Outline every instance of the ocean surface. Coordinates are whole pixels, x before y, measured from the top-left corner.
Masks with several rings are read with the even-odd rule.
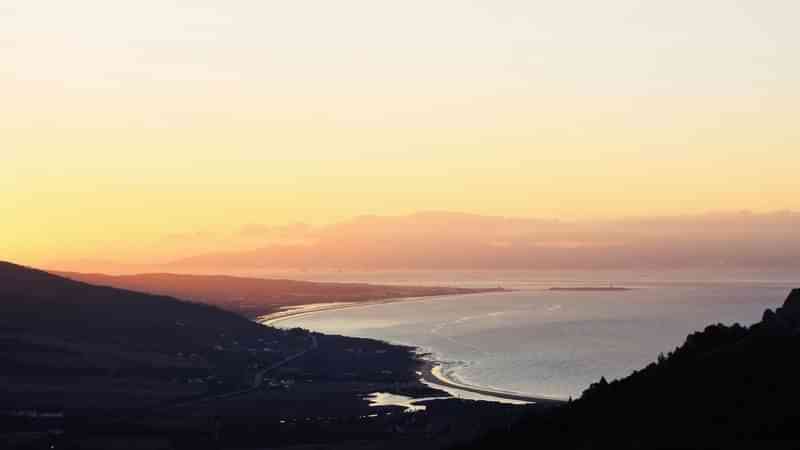
[[[623,377],[655,360],[661,352],[667,353],[683,342],[687,334],[715,323],[747,325],[759,321],[765,309],[780,307],[792,287],[800,287],[800,272],[755,271],[581,272],[358,272],[296,273],[291,277],[327,281],[351,281],[381,283],[430,284],[474,287],[501,286],[515,291],[421,299],[312,313],[280,322],[280,327],[301,327],[327,333],[373,338],[417,347],[448,363],[445,368],[449,376],[464,383],[536,396],[540,395],[561,398],[576,397],[591,383],[603,376],[609,379]],[[611,283],[633,290],[599,292],[549,291],[549,287],[607,286]]]

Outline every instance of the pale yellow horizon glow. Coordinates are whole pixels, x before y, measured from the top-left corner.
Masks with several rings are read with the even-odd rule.
[[[258,244],[225,239],[246,224],[337,223],[363,214],[401,215],[430,209],[499,216],[556,218],[585,221],[745,210],[760,212],[800,209],[800,35],[794,22],[800,13],[798,2],[749,0],[561,2],[510,0],[478,1],[262,1],[190,2],[142,0],[136,2],[13,0],[0,6],[0,234],[0,259],[36,263],[84,258],[142,262]],[[205,232],[209,238],[183,242],[174,235]]]

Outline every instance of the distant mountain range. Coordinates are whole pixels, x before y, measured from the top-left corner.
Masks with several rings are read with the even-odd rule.
[[[246,269],[261,268],[392,270],[403,269],[512,269],[683,268],[752,267],[798,268],[800,259],[800,214],[789,212],[766,214],[736,213],[603,221],[567,221],[485,216],[445,212],[424,212],[410,215],[389,217],[367,216],[328,226],[247,227],[231,239],[227,249],[179,258],[160,265],[166,269]]]
[[[714,325],[689,336],[683,345],[670,354],[660,356],[657,362],[621,380],[609,382],[603,379],[591,386],[579,399],[552,413],[533,415],[511,429],[493,433],[463,449],[527,448],[594,449],[800,449],[800,382],[800,365],[796,361],[800,346],[800,290],[794,290],[783,305],[775,311],[766,311],[761,321],[751,327]]]
[[[339,223],[315,226],[303,224],[276,226],[252,224],[228,233],[187,232],[151,243],[162,257],[136,263],[129,261],[50,261],[48,268],[81,272],[124,273],[165,272],[198,273],[244,273],[286,269],[306,271],[351,270],[367,271],[400,270],[659,269],[690,268],[698,269],[743,268],[800,269],[800,213],[790,211],[760,214],[744,212],[607,220],[550,220],[491,216],[435,211],[399,216],[363,216]]]

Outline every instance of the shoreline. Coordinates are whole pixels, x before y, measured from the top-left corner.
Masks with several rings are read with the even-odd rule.
[[[438,387],[462,391],[487,397],[526,404],[533,404],[545,406],[557,406],[567,402],[564,400],[539,396],[532,396],[524,394],[504,391],[485,387],[465,384],[448,378],[442,371],[443,363],[436,361],[425,361],[424,359],[421,372],[421,381],[434,387]]]
[[[584,287],[557,287],[552,287],[546,290],[553,292],[617,292],[630,291],[634,288],[622,287],[615,287],[611,286],[607,287],[590,287],[592,286]]]
[[[434,300],[438,298],[482,294],[496,292],[513,292],[509,289],[499,288],[488,288],[484,290],[476,290],[472,292],[452,293],[406,297],[400,297],[352,302],[325,302],[311,303],[303,305],[292,305],[282,307],[287,309],[268,314],[255,317],[253,320],[265,326],[273,326],[277,323],[290,319],[309,315],[322,312],[327,312],[360,307],[367,307],[391,303]],[[318,305],[315,309],[306,307]]]
[[[459,393],[453,394],[451,390],[463,392],[483,397],[475,400],[502,402],[520,404],[534,404],[542,406],[555,406],[565,403],[566,400],[541,396],[534,396],[474,385],[465,384],[447,377],[441,369],[445,365],[439,361],[420,359],[422,364],[420,374],[420,382],[429,386],[443,390],[454,398],[460,398]],[[273,326],[282,321],[318,313],[335,311],[352,308],[373,306],[392,303],[434,300],[438,297],[450,297],[464,295],[471,295],[490,292],[512,292],[507,289],[487,289],[486,291],[452,294],[393,298],[361,302],[315,303],[303,305],[289,306],[287,310],[256,317],[255,321],[266,326]],[[417,347],[418,352],[423,350]]]

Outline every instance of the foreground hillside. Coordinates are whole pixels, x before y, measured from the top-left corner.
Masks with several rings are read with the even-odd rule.
[[[658,361],[624,379],[609,383],[603,379],[591,386],[581,398],[551,414],[532,415],[510,430],[493,433],[464,449],[526,448],[591,449],[595,448],[636,449],[800,449],[800,431],[797,427],[800,417],[800,365],[796,361],[800,345],[800,290],[794,290],[778,311],[766,311],[761,322],[750,327],[714,325],[689,336],[683,345],[668,355],[659,357]]]
[[[395,286],[354,283],[325,283],[289,280],[251,278],[226,276],[164,274],[148,274],[113,276],[109,275],[62,272],[62,276],[82,282],[171,296],[215,305],[251,317],[273,313],[282,307],[327,302],[360,302],[398,298],[465,294],[491,291],[499,289],[476,289],[445,287]]]
[[[0,402],[4,408],[44,408],[57,409],[111,407],[136,407],[170,399],[247,386],[256,371],[310,346],[310,337],[299,333],[290,334],[256,324],[239,315],[212,306],[107,287],[94,286],[8,263],[0,263]]]

